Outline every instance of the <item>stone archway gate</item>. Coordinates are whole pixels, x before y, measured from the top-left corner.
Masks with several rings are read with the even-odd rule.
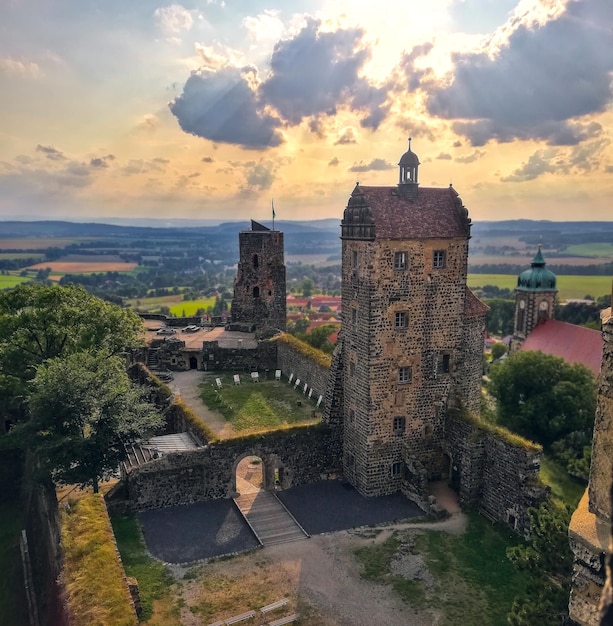
[[[282,488],[288,488],[296,485],[316,482],[334,473],[339,473],[342,447],[339,430],[323,424],[312,426],[302,426],[260,435],[253,435],[209,444],[196,450],[171,453],[133,469],[125,476],[129,496],[133,509],[140,510],[165,507],[224,498],[233,498],[236,494],[236,467],[243,458],[250,455],[260,457],[264,465],[264,480],[266,489],[274,487],[274,469],[282,469]]]

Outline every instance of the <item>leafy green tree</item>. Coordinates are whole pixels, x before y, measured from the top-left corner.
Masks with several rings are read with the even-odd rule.
[[[507,348],[502,342],[498,342],[493,344],[491,350],[491,355],[493,360],[496,360],[503,356],[507,352]]]
[[[519,351],[501,363],[494,364],[490,371],[490,392],[498,402],[498,421],[504,426],[547,447],[560,438],[574,431],[587,431],[592,430],[596,405],[596,384],[592,371],[580,364],[570,365],[560,358],[533,351]]]
[[[301,290],[302,290],[303,297],[308,298],[312,296],[315,285],[314,281],[310,278],[305,278],[302,282]]]
[[[144,398],[142,390],[130,382],[121,357],[103,357],[82,351],[63,358],[54,358],[39,366],[32,384],[33,390],[28,403],[30,418],[27,422],[12,429],[7,438],[36,453],[41,469],[50,473],[56,483],[90,485],[97,493],[99,481],[110,477],[125,457],[127,446],[137,443],[146,435],[151,433],[162,424],[162,418]]]
[[[34,377],[37,367],[51,359],[64,357],[83,350],[95,351],[103,357],[114,355],[141,343],[142,321],[134,312],[103,301],[87,292],[83,287],[75,285],[64,286],[35,284],[24,284],[0,294],[0,386],[3,391],[3,404],[0,408],[0,412],[12,411],[17,398],[26,398],[29,392],[27,382]]]
[[[508,335],[513,333],[514,318],[515,310],[515,304],[513,300],[509,300],[498,298],[495,298],[485,301],[490,308],[486,315],[486,329],[489,334],[494,335]]]

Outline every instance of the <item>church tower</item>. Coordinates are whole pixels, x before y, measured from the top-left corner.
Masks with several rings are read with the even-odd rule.
[[[454,188],[419,188],[418,183],[419,159],[410,147],[399,161],[399,181],[396,186],[376,187],[356,185],[350,197],[341,222],[342,258],[342,329],[331,376],[338,376],[343,399],[327,418],[343,428],[343,475],[366,497],[401,492],[418,501],[425,496],[424,482],[445,476],[444,427],[447,407],[455,403],[478,413],[480,402],[484,317],[487,308],[466,287],[468,244],[471,223],[466,209]]]
[[[270,229],[252,220],[251,229],[239,232],[239,260],[237,274],[234,285],[234,295],[231,307],[231,317],[233,325],[238,325],[248,330],[255,330],[259,335],[265,331],[286,330],[286,269],[284,263],[284,240],[282,232]]]
[[[553,319],[557,292],[555,274],[546,268],[546,263],[541,251],[541,243],[533,259],[530,268],[522,272],[518,277],[517,286],[515,290],[516,297],[513,338],[511,344],[511,351],[516,351],[533,329],[541,322],[548,319]]]

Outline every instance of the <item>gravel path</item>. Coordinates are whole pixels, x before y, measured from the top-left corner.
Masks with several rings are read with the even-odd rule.
[[[202,401],[200,395],[200,387],[203,383],[210,384],[214,384],[214,375],[210,373],[202,372],[195,370],[187,370],[189,371],[174,372],[174,380],[169,384],[174,393],[178,397],[215,432],[220,439],[228,438],[232,436],[235,431],[233,425],[228,423],[220,413],[207,407]]]

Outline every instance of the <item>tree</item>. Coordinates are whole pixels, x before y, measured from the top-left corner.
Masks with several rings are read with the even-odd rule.
[[[492,345],[491,352],[492,360],[496,360],[503,356],[507,352],[507,348],[502,342],[497,342]]]
[[[305,278],[302,282],[301,290],[304,298],[309,298],[312,296],[315,285],[314,281],[310,278]]]
[[[39,366],[31,385],[33,390],[28,402],[30,419],[10,432],[7,438],[35,452],[42,470],[50,473],[56,483],[90,485],[97,493],[99,480],[108,479],[126,456],[126,446],[135,444],[162,424],[162,418],[144,398],[142,390],[130,382],[121,357],[106,357],[82,351],[63,358],[54,358]]]
[[[141,344],[142,321],[135,313],[99,299],[87,293],[83,287],[74,285],[60,286],[54,285],[28,284],[0,293],[0,383],[3,406],[0,410],[6,413],[14,413],[17,404],[23,404],[18,398],[26,398],[29,392],[27,382],[34,377],[38,366],[51,359],[63,357],[84,350],[94,351],[104,358]]]
[[[596,384],[592,371],[580,364],[567,364],[563,359],[538,352],[519,351],[501,363],[494,364],[490,371],[490,390],[498,403],[498,421],[504,426],[547,447],[557,440],[575,431],[590,431],[593,427],[596,404]]]
[[[508,335],[513,333],[513,329],[515,309],[515,305],[514,301],[497,298],[486,300],[487,305],[491,308],[486,315],[486,329],[489,334],[498,335]]]

